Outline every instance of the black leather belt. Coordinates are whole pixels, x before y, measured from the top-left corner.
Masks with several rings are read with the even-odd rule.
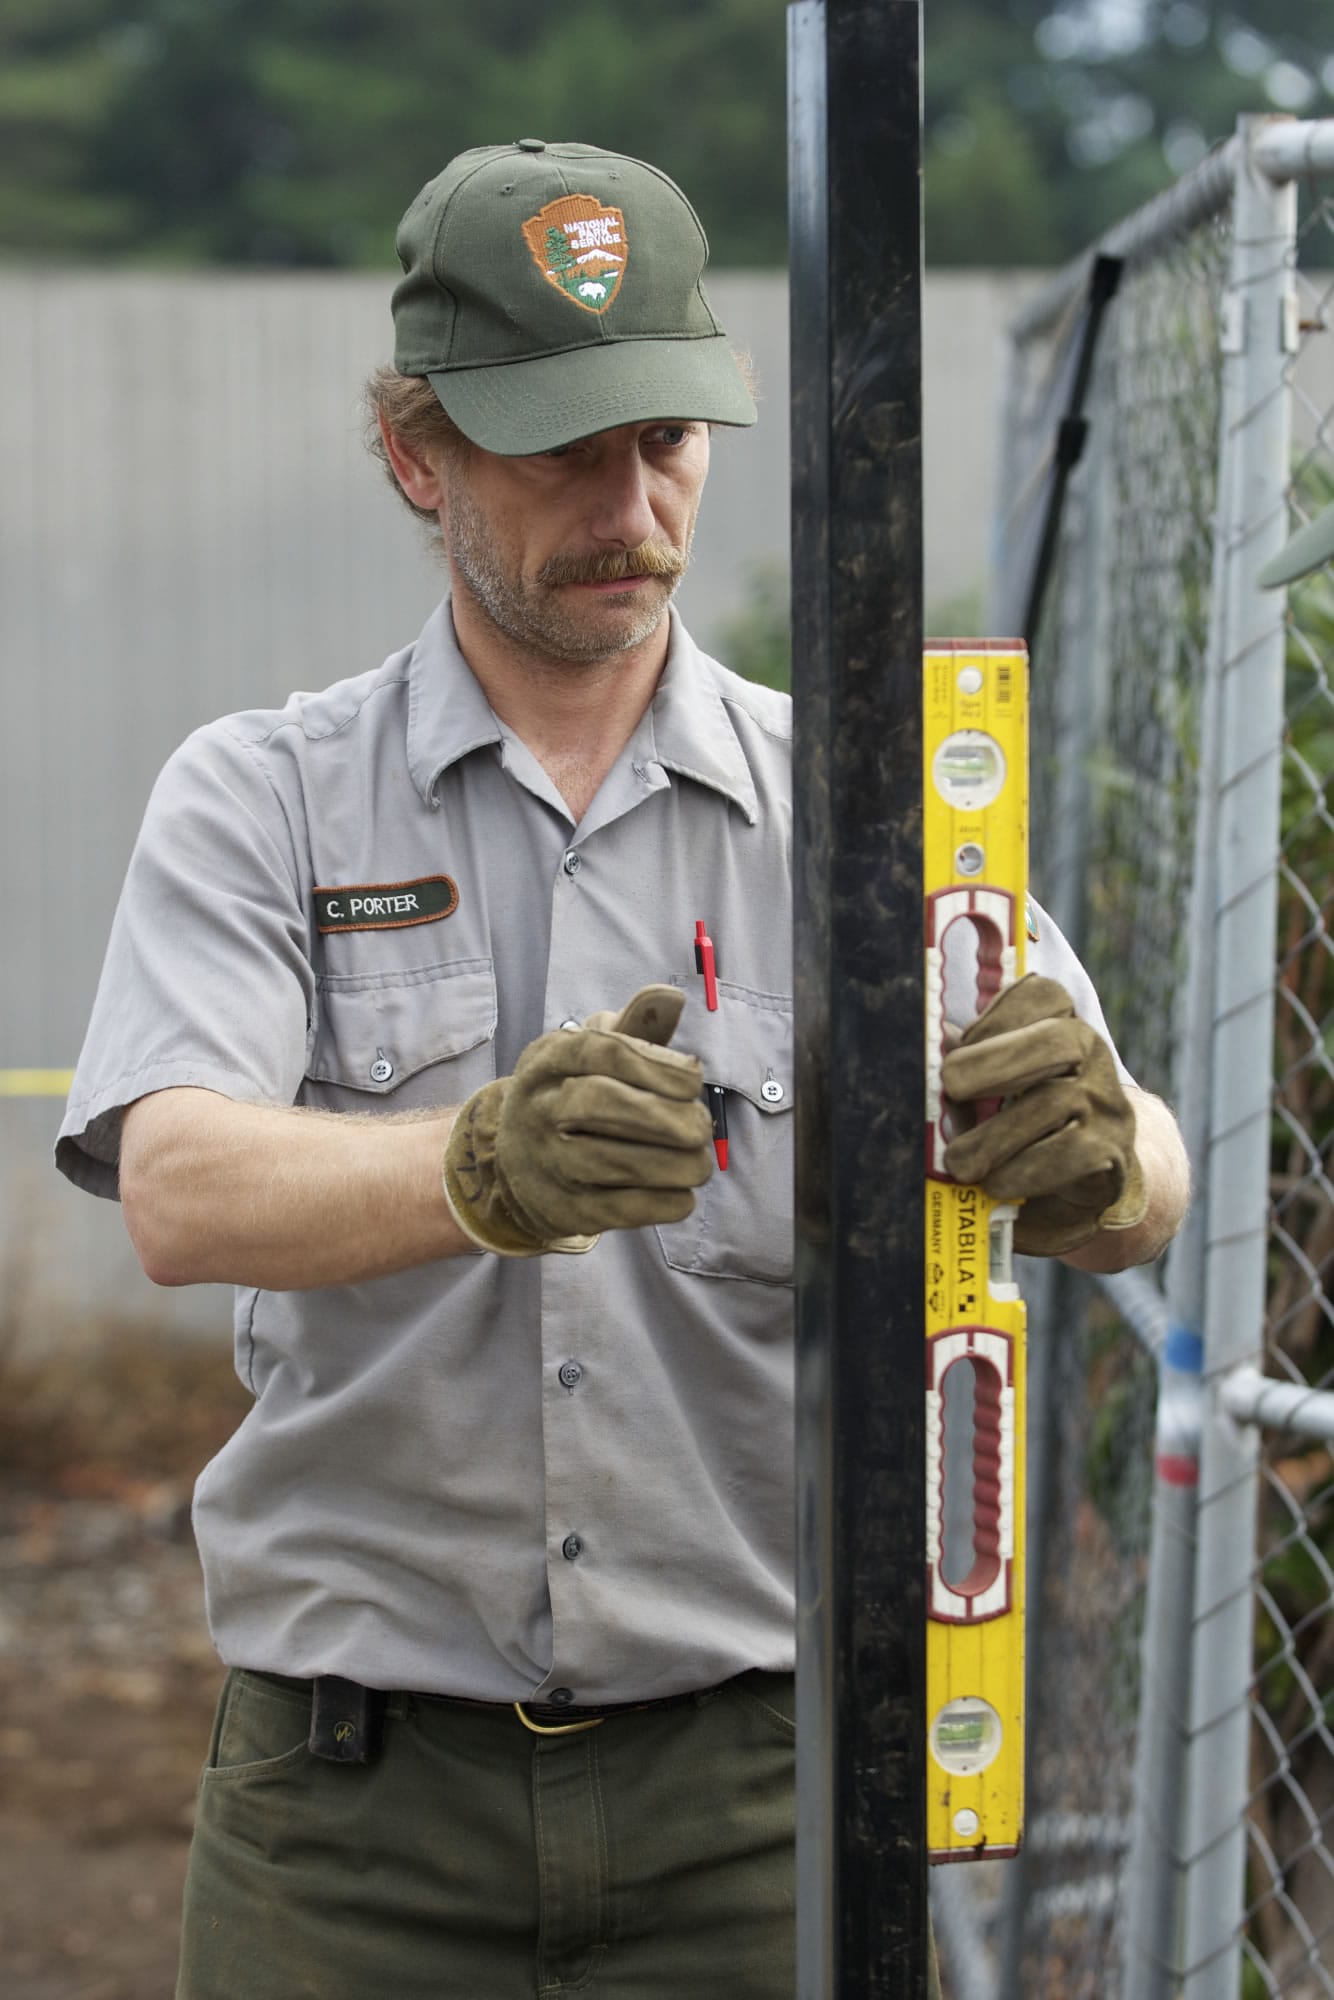
[[[382,1743],[385,1710],[391,1695],[336,1676],[320,1676],[311,1681],[311,1724],[307,1747],[317,1757],[339,1763],[369,1763],[378,1756]],[[588,1730],[613,1717],[696,1704],[718,1692],[712,1688],[634,1702],[591,1705],[526,1702],[503,1703],[442,1694],[410,1694],[411,1700],[486,1711],[498,1716],[512,1712],[526,1729],[539,1736],[559,1736]],[[290,1681],[286,1684],[302,1688],[305,1683]]]
[[[718,1691],[712,1688],[628,1703],[612,1703],[587,1706],[536,1702],[493,1703],[452,1696],[419,1696],[414,1698],[500,1712],[509,1709],[517,1713],[520,1721],[540,1733],[555,1733],[568,1728],[578,1729],[617,1716],[653,1710],[674,1708],[696,1703]]]

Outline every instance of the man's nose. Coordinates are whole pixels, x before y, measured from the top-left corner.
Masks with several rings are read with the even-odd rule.
[[[632,549],[655,535],[657,525],[650,498],[647,472],[639,453],[617,457],[603,468],[603,476],[599,484],[598,502],[591,525],[593,533],[600,542]]]

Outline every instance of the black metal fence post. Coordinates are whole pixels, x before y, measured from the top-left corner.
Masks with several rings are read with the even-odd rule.
[[[801,0],[789,9],[796,893],[798,1380],[798,1952],[800,2000],[923,2000],[926,1993],[923,1196],[923,945],[921,841],[920,8],[917,0]]]

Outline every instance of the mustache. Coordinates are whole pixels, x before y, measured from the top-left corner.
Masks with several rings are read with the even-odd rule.
[[[549,587],[568,584],[613,582],[639,576],[676,579],[684,574],[687,559],[683,553],[669,544],[649,540],[630,551],[610,551],[595,555],[558,555],[548,559],[538,574],[538,582]]]

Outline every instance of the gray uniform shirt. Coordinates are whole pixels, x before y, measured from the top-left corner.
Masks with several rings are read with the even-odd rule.
[[[366,1113],[456,1104],[512,1064],[532,1037],[665,980],[688,994],[677,1040],[728,1093],[729,1171],[715,1173],[683,1224],[604,1235],[591,1254],[512,1261],[477,1252],[352,1286],[237,1294],[235,1355],[255,1406],[197,1483],[194,1514],[212,1633],[227,1664],[491,1699],[631,1700],[707,1686],[747,1668],[793,1665],[792,1046],[789,700],[738,678],[697,650],[674,613],[669,658],[655,698],[579,826],[528,749],[498,721],[458,650],[446,602],[416,641],[371,674],[197,731],[165,766],[134,852],[56,1154],[63,1172],[93,1193],[115,1195],[121,1111],[145,1093],[193,1084],[242,1100]],[[1065,981],[1085,1018],[1104,1026],[1087,976],[1047,921],[1029,964]],[[716,943],[719,1005],[708,1012],[692,952],[699,917]]]

